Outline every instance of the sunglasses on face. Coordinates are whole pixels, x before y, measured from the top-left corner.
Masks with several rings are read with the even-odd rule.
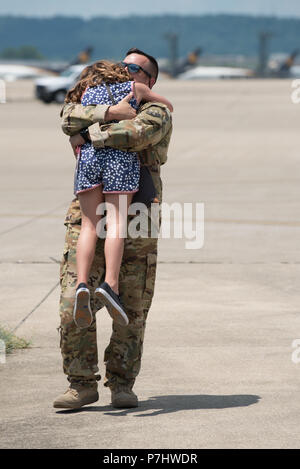
[[[150,80],[152,78],[150,73],[143,68],[139,65],[131,63],[129,64],[130,63],[121,62],[121,65],[125,68],[127,67],[129,72],[133,74],[138,72],[141,70],[147,75]]]

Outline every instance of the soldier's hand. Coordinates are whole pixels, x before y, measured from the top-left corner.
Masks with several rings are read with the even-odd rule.
[[[113,106],[110,106],[106,112],[105,117],[105,121],[118,120],[125,120],[132,119],[137,116],[136,115],[136,111],[129,103],[129,102],[133,96],[133,93],[131,92],[122,100],[117,104]]]
[[[79,147],[85,143],[85,141],[81,135],[79,134],[72,136],[69,139],[69,141],[72,147],[74,155],[77,159],[78,153],[78,147]]]

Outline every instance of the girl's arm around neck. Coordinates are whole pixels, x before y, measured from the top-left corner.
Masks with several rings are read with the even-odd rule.
[[[173,112],[173,107],[171,103],[164,97],[158,94],[153,92],[149,87],[142,83],[134,83],[133,86],[133,92],[135,97],[139,104],[141,101],[152,102],[160,102],[164,104],[168,107],[171,112]]]

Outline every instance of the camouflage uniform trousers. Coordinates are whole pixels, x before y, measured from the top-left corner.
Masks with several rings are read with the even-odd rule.
[[[110,342],[105,351],[104,360],[106,367],[106,379],[104,385],[112,389],[120,385],[128,385],[131,389],[140,370],[147,314],[151,305],[154,289],[157,259],[157,238],[140,238],[132,239],[128,237],[124,241],[124,252],[119,280],[120,297],[129,319],[129,325],[125,327],[113,322]],[[91,296],[91,306],[94,318],[90,328],[81,329],[76,326],[73,319],[73,313],[76,279],[76,246],[80,231],[80,225],[69,223],[67,229],[63,257],[60,270],[61,293],[60,302],[60,316],[61,320],[60,331],[60,345],[63,361],[63,369],[69,381],[94,386],[101,378],[99,374],[97,346],[95,313],[103,306],[94,295],[94,291],[104,279],[105,274],[104,239],[98,238],[94,262],[90,272],[89,285]]]

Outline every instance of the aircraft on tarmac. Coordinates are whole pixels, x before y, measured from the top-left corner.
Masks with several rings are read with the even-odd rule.
[[[176,59],[176,55],[173,53],[170,59],[159,60],[160,71],[164,74],[180,80],[214,79],[231,78],[243,78],[252,77],[254,73],[251,69],[220,66],[208,66],[200,65],[200,61],[199,59],[202,53],[202,49],[199,47],[187,54],[187,56],[181,59]],[[170,38],[175,40],[176,36]],[[174,46],[173,51],[176,50]]]
[[[247,78],[254,77],[254,71],[250,69],[230,67],[203,66],[197,66],[178,75],[176,78],[180,80],[212,79]]]
[[[19,79],[26,79],[39,77],[51,74],[55,76],[55,73],[50,71],[51,70],[31,65],[20,64],[16,64],[2,63],[0,66],[0,78],[6,81],[13,81]]]
[[[79,53],[73,61],[69,64],[70,66],[75,65],[80,65],[89,63],[91,60],[92,53],[94,49],[93,47],[89,46],[87,48],[79,52]]]
[[[50,77],[58,76],[70,68],[72,66],[88,64],[90,61],[93,48],[89,46],[85,49],[79,52],[77,56],[70,62],[66,63],[51,63],[40,61],[23,61],[19,60],[14,63],[10,61],[5,61],[0,64],[0,79],[7,81],[13,81],[19,79],[24,79],[37,78],[45,76]]]
[[[286,78],[300,78],[300,64],[295,62],[300,53],[300,49],[296,49],[290,55],[284,54],[272,54],[268,63],[268,73],[271,77]]]
[[[184,72],[191,68],[192,68],[198,64],[199,58],[202,53],[202,48],[198,47],[194,50],[188,53],[185,57],[181,58],[177,58],[177,47],[176,43],[171,42],[170,47],[171,45],[171,57],[167,59],[158,59],[159,68],[162,75],[173,76],[175,79],[179,74]],[[176,34],[170,38],[168,35],[169,39],[173,40],[173,41],[177,39]]]
[[[36,97],[46,103],[54,102],[63,103],[67,90],[74,85],[80,74],[90,60],[93,49],[92,47],[88,47],[77,54],[75,59],[68,63],[62,64],[42,62],[22,63],[10,63],[8,62],[0,63],[0,79],[7,81],[12,81],[20,79],[35,79],[35,93]]]

